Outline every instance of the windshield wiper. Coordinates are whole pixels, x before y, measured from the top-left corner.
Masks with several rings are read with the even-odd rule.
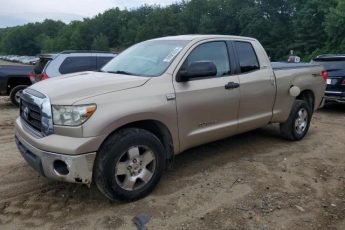
[[[129,75],[133,75],[135,74],[125,71],[119,70],[117,71],[106,71],[104,72],[111,73],[120,74]]]

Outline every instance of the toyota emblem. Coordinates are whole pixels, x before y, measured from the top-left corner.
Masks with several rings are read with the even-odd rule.
[[[29,108],[27,107],[25,107],[23,111],[23,115],[28,121],[29,115]]]

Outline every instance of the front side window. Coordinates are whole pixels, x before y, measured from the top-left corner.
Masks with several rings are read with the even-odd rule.
[[[244,73],[254,71],[258,69],[260,69],[260,67],[256,54],[252,45],[248,42],[243,42],[237,41],[235,42],[234,42],[236,50],[238,55],[241,72],[242,73]]]
[[[217,77],[223,76],[230,75],[230,67],[228,54],[227,47],[225,43],[226,42],[208,42],[197,47],[190,53],[186,61],[188,61],[187,62],[189,66],[192,62],[205,61],[209,61],[213,62],[216,66],[217,70]]]
[[[97,69],[96,64],[96,57],[92,56],[78,56],[74,57],[68,57],[64,60],[59,69],[59,71],[61,74],[65,74],[77,72],[88,71],[93,71]]]

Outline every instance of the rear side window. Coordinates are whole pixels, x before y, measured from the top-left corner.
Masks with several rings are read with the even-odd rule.
[[[97,69],[96,62],[96,57],[88,56],[84,56],[80,57],[68,57],[64,60],[59,69],[59,71],[61,74],[65,74],[77,72],[88,71],[93,71]]]
[[[229,58],[226,45],[225,42],[208,42],[197,47],[191,52],[187,59],[189,66],[192,62],[201,61],[213,61],[217,68],[217,77],[222,76],[229,75],[230,73],[230,69]]]
[[[244,73],[254,71],[260,68],[258,60],[254,49],[251,44],[252,43],[246,42],[242,42],[236,41],[235,43],[235,47],[238,55],[241,72],[242,73]]]
[[[51,59],[44,58],[40,58],[38,62],[36,64],[34,68],[34,73],[37,74],[41,74],[45,68],[48,63]]]
[[[112,59],[114,57],[97,57],[97,69],[100,69]]]

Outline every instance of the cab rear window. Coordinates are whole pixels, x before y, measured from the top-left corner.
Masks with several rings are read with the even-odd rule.
[[[244,73],[254,71],[261,68],[260,67],[260,66],[255,52],[253,47],[252,47],[251,43],[247,42],[243,42],[237,41],[235,43],[235,47],[238,55],[241,73]]]

